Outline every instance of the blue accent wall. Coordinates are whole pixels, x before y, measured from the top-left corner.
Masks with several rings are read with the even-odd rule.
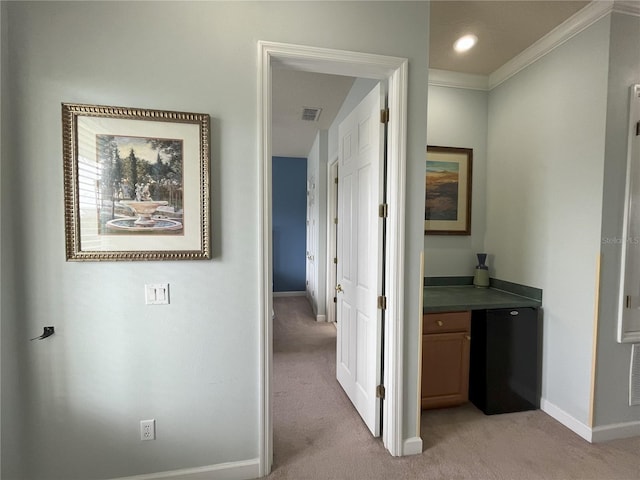
[[[306,194],[307,172],[307,158],[272,157],[272,174],[273,266],[273,292],[305,291],[306,287]]]

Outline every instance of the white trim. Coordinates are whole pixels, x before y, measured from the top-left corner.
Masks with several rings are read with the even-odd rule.
[[[637,2],[637,0],[633,1],[623,1],[615,0],[613,7],[613,11],[620,13],[636,16],[640,16],[640,3]]]
[[[549,401],[541,398],[540,409],[562,424],[589,442],[592,442],[592,429]]]
[[[319,322],[327,322],[327,318],[326,315],[316,315],[316,321]]]
[[[412,437],[404,441],[403,450],[403,455],[407,456],[410,455],[417,455],[422,454],[423,446],[423,442],[421,437]]]
[[[608,14],[612,12],[636,16],[640,16],[640,3],[628,1],[597,0],[592,2],[552,30],[543,37],[516,56],[487,76],[435,69],[429,69],[429,85],[468,89],[489,91],[498,86],[502,83],[584,30]]]
[[[640,421],[632,421],[634,422],[629,422],[613,424],[602,426],[594,427],[592,435],[592,443],[597,443],[617,439],[629,438],[631,437],[640,436]]]
[[[271,315],[273,311],[272,300],[272,262],[271,187],[272,180],[271,169],[271,79],[270,50],[258,41],[258,149],[258,196],[259,266],[259,313],[260,317],[259,328],[259,371],[258,376],[259,390],[258,435],[259,463],[258,476],[263,477],[271,472],[273,457],[273,437],[271,404],[272,368],[272,322]]]
[[[289,297],[306,296],[306,291],[289,291],[285,292],[273,292],[273,297]]]
[[[543,411],[590,443],[598,443],[618,439],[640,436],[640,421],[636,421],[605,425],[591,428],[578,420],[546,399],[541,399],[541,410]]]
[[[466,89],[488,91],[489,89],[489,76],[485,75],[472,74],[429,68],[428,84],[434,86],[441,86]]]
[[[388,208],[386,254],[387,278],[386,290],[387,304],[385,327],[385,348],[384,382],[387,394],[383,406],[383,443],[393,456],[402,456],[403,427],[404,415],[403,409],[404,391],[404,292],[405,236],[406,172],[407,104],[408,78],[408,59],[396,59],[396,67],[388,78],[388,97],[389,119],[388,127],[387,200]],[[419,416],[415,422],[421,422]]]
[[[270,472],[273,458],[272,443],[273,438],[271,402],[272,362],[272,313],[271,204],[271,69],[275,66],[310,72],[334,74],[389,81],[389,107],[390,113],[388,151],[389,206],[388,237],[386,255],[388,263],[387,286],[387,320],[385,328],[385,382],[387,397],[383,405],[383,443],[393,456],[402,455],[403,399],[403,364],[404,346],[403,341],[405,210],[408,60],[403,58],[287,44],[258,41],[258,154],[259,268],[260,323],[259,332],[259,440],[260,476],[265,476]]]
[[[337,283],[336,276],[336,265],[332,260],[337,257],[336,247],[336,226],[334,219],[337,215],[337,185],[334,180],[337,178],[338,162],[338,158],[336,155],[332,161],[327,164],[327,216],[326,220],[327,228],[327,246],[326,267],[327,271],[326,278],[326,296],[325,300],[327,316],[327,322],[335,323],[336,319],[335,294],[335,287]]]
[[[257,478],[259,476],[259,459],[255,458],[250,460],[231,462],[201,467],[169,471],[116,478],[111,480],[217,480],[247,480]]]
[[[592,2],[555,28],[539,40],[489,75],[489,89],[491,90],[536,61],[557,47],[564,43],[608,14],[613,10],[613,2],[609,0],[597,0]]]

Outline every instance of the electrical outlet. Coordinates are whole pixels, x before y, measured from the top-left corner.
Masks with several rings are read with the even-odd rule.
[[[142,420],[140,423],[140,439],[144,441],[147,440],[155,440],[156,436],[155,435],[155,419],[148,420]]]

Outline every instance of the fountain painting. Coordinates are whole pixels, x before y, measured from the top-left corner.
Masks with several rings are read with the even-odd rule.
[[[184,230],[183,191],[182,169],[183,161],[183,141],[175,139],[153,138],[96,134],[96,143],[100,175],[97,184],[98,227],[100,235],[169,235],[182,234]]]

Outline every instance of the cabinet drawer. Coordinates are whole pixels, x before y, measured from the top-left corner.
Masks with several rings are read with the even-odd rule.
[[[431,313],[423,315],[423,334],[434,333],[459,332],[470,332],[470,327],[471,311],[462,311],[460,312]]]

